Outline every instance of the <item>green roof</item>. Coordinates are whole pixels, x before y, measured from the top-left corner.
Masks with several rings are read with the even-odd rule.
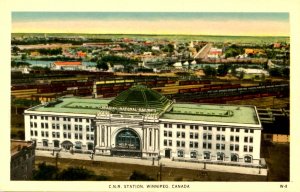
[[[98,111],[99,112],[101,107],[107,106],[107,103],[111,101],[110,100],[102,99],[89,99],[83,98],[74,97],[70,98],[61,98],[57,101],[51,102],[46,105],[40,105],[32,108],[28,111],[50,112],[57,113],[66,113],[81,114],[96,115]]]
[[[259,121],[254,106],[227,105],[203,104],[193,104],[181,103],[177,103],[173,105],[172,110],[163,114],[162,119],[179,120],[199,121],[216,123],[214,122],[227,123],[246,124],[259,125]]]
[[[127,90],[122,92],[114,99],[108,104],[108,106],[113,107],[119,107],[136,108],[140,108],[155,109],[159,111],[161,111],[171,103],[171,101],[167,99],[167,98],[156,91],[154,90],[149,89],[146,87],[141,85],[137,85],[132,87]]]

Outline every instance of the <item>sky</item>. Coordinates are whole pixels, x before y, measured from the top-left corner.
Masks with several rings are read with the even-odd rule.
[[[175,34],[198,35],[216,35],[247,36],[289,36],[290,32],[289,21],[289,13],[280,12],[257,13],[251,12],[228,12],[224,13],[216,12],[12,12],[12,33],[79,33],[102,34]]]

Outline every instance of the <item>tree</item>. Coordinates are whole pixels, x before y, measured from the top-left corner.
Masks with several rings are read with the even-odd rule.
[[[34,180],[56,180],[57,172],[58,174],[58,169],[54,166],[50,165],[46,165],[46,163],[44,162],[38,165],[38,170],[34,172],[33,177]]]
[[[134,170],[132,174],[129,179],[129,180],[134,181],[153,181],[154,179],[146,174],[142,173],[138,171]]]
[[[94,172],[91,171],[81,167],[70,167],[66,169],[65,169],[59,174],[58,179],[61,180],[85,180],[89,179],[94,176]]]
[[[269,72],[270,76],[275,77],[280,77],[281,75],[280,69],[278,68],[271,68],[270,70],[269,68]]]
[[[217,72],[215,68],[208,66],[207,66],[203,69],[206,76],[210,76],[211,77],[216,76]]]
[[[97,63],[96,67],[99,69],[104,70],[102,71],[107,71],[109,68],[107,63],[101,60],[100,59]]]
[[[229,69],[229,65],[223,64],[224,65],[219,65],[217,71],[217,72],[219,76],[223,76],[227,75]]]

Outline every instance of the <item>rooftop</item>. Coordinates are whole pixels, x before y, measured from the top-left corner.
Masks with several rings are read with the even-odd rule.
[[[259,121],[254,107],[252,106],[225,105],[205,104],[177,103],[173,105],[173,109],[169,112],[163,114],[162,119],[179,120],[201,121],[208,122],[233,123],[240,124],[246,124],[259,125]]]
[[[45,105],[41,105],[31,108],[29,111],[47,112],[60,113],[84,114],[91,115],[96,115],[99,111],[101,107],[103,107],[107,106],[107,105],[110,100],[102,99],[89,99],[83,98],[73,97],[71,98],[61,98],[58,100],[54,102],[50,102]]]
[[[24,148],[27,148],[32,146],[34,144],[30,141],[16,140],[11,140],[11,156],[15,155],[16,154]]]

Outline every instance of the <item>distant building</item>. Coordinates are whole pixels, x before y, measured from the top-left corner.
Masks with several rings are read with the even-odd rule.
[[[32,177],[32,172],[34,168],[35,160],[35,145],[32,141],[12,140],[11,141],[11,180],[30,180]]]
[[[241,74],[243,71],[244,75],[243,79],[253,79],[253,78],[255,79],[264,77],[268,77],[269,76],[269,72],[267,70],[261,69],[249,69],[241,68],[237,68],[236,70],[237,74]]]
[[[53,63],[52,62],[51,68],[54,70],[83,70],[85,68],[82,64],[82,62],[72,61],[66,62],[62,61],[58,61]]]
[[[211,48],[207,56],[208,58],[215,59],[220,58],[220,57],[222,54],[222,49],[215,48]]]

